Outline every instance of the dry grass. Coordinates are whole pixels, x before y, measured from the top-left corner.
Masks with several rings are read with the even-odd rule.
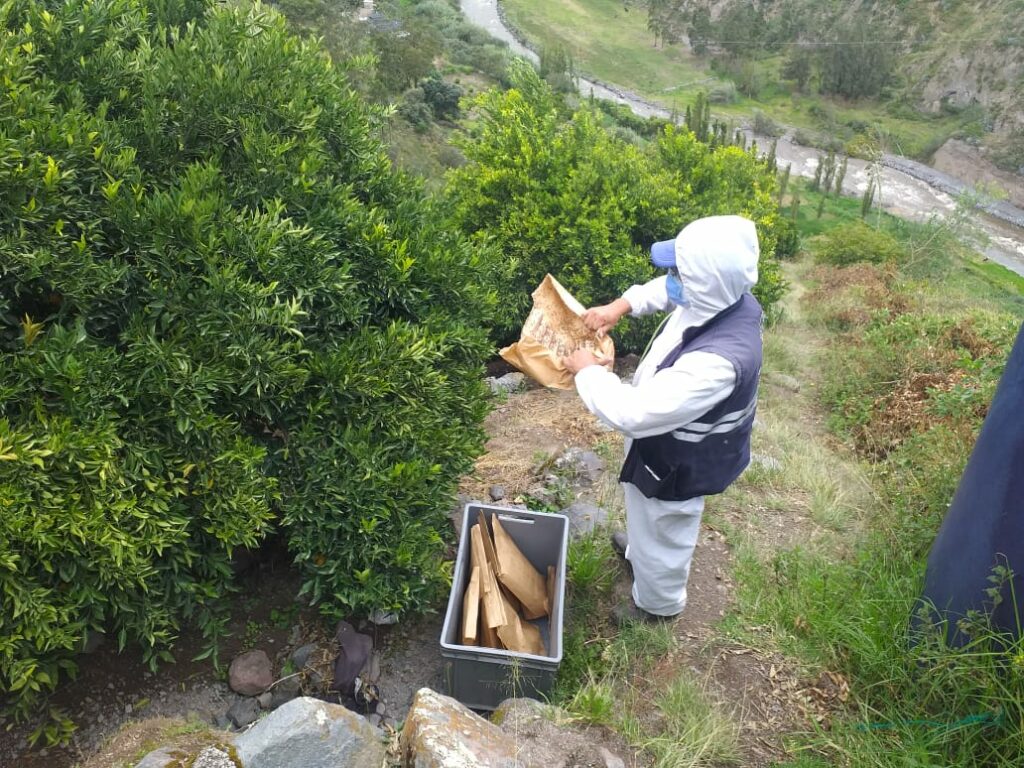
[[[517,394],[495,407],[484,424],[489,436],[485,454],[477,461],[474,472],[463,480],[461,487],[462,492],[475,498],[485,498],[490,486],[497,484],[504,485],[507,499],[514,499],[530,490],[544,473],[550,462],[570,446],[590,448],[608,434],[601,429],[597,419],[586,410],[575,391],[565,391],[534,388]]]

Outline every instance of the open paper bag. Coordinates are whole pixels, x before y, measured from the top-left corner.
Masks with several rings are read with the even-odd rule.
[[[582,348],[591,350],[598,359],[612,361],[615,355],[614,344],[609,336],[599,337],[585,326],[581,318],[585,309],[552,275],[546,275],[539,287],[533,293],[533,306],[523,326],[519,341],[499,351],[502,358],[544,386],[561,389],[573,389],[574,376],[562,365],[562,358]]]

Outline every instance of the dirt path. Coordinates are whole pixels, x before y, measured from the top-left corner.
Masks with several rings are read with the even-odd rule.
[[[771,642],[757,643],[759,628],[746,626],[742,644],[723,626],[723,619],[743,623],[743,617],[737,614],[736,587],[733,577],[738,547],[766,555],[797,544],[812,545],[827,532],[855,529],[860,510],[870,501],[870,488],[854,466],[833,451],[817,399],[816,355],[825,339],[801,310],[805,268],[786,265],[794,287],[786,302],[785,321],[766,333],[766,359],[754,445],[756,461],[733,490],[708,501],[704,530],[695,555],[685,616],[675,625],[677,644],[644,678],[632,682],[642,696],[653,697],[666,680],[688,675],[731,716],[739,733],[744,766],[769,766],[784,756],[782,736],[828,719],[829,711],[846,697],[843,680],[825,670],[800,670],[769,649]],[[544,459],[572,446],[596,449],[608,458],[608,468],[601,484],[576,493],[609,509],[614,520],[623,514],[621,491],[613,479],[622,451],[621,437],[602,428],[572,393],[532,389],[513,395],[489,417],[489,453],[479,461],[477,475],[466,482],[466,490],[479,497],[493,484],[505,485],[511,499],[526,494],[542,478]],[[616,589],[623,595],[629,586],[624,570]]]

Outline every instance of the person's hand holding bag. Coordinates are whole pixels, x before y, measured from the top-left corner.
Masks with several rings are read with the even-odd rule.
[[[632,311],[630,304],[624,299],[620,298],[608,304],[587,309],[580,317],[589,330],[595,331],[600,337],[606,335],[617,323],[621,318]]]

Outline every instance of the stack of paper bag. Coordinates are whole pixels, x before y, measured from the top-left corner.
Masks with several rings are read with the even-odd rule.
[[[531,621],[550,615],[554,588],[554,567],[549,567],[546,577],[537,571],[504,529],[498,515],[492,516],[493,538],[484,513],[480,512],[477,522],[470,528],[470,577],[463,599],[461,638],[463,645],[475,645],[538,655],[547,655],[539,628]]]

